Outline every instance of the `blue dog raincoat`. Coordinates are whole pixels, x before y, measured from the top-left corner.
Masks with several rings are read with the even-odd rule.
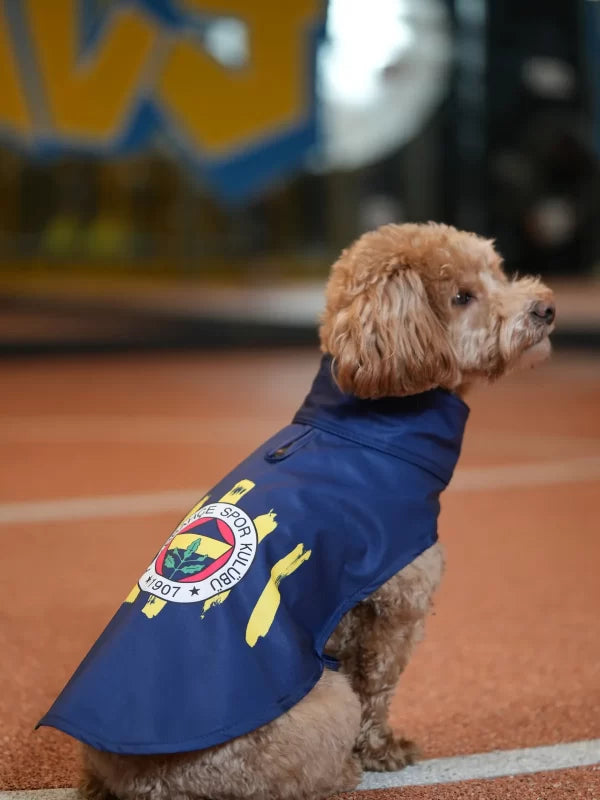
[[[469,408],[456,396],[440,388],[410,397],[361,400],[341,392],[332,378],[330,357],[325,357],[309,394],[291,424],[267,441],[211,490],[183,520],[159,551],[40,724],[53,726],[101,750],[142,754],[188,751],[216,745],[268,723],[302,699],[317,682],[324,668],[336,664],[323,653],[326,641],[346,612],[436,542],[439,496],[451,478],[459,453]]]

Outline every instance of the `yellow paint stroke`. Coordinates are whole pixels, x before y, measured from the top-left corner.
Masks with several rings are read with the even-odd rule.
[[[134,603],[138,596],[139,596],[140,592],[139,586],[136,584],[131,590],[123,602],[130,603]]]
[[[211,597],[204,601],[202,609],[201,620],[205,615],[208,610],[213,607],[221,604],[226,600],[230,593],[230,590],[227,590]]]
[[[300,567],[302,563],[309,559],[312,551],[304,551],[304,544],[300,543],[297,547],[286,556],[278,561],[271,569],[271,575],[253,610],[249,619],[246,631],[246,643],[253,648],[259,638],[266,636],[271,627],[280,604],[281,598],[278,586],[282,579],[288,576]]]
[[[200,536],[196,533],[184,533],[176,536],[169,545],[169,550],[177,548],[186,549],[190,543],[199,538],[200,542],[194,551],[200,555],[206,555],[213,559],[217,559],[231,549],[232,545],[220,541],[207,536]]]
[[[269,513],[256,517],[253,521],[256,528],[259,542],[260,542],[269,534],[277,528],[276,515],[272,508]]]
[[[149,619],[151,619],[158,615],[165,606],[167,602],[154,596],[150,596],[148,600],[142,610],[142,613]]]
[[[256,486],[251,480],[243,479],[236,484],[233,488],[220,498],[219,502],[224,503],[228,503],[235,505],[244,496]]]

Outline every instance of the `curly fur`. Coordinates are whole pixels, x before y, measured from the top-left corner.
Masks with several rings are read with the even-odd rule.
[[[84,748],[84,774],[80,793],[89,800],[311,800],[356,788],[363,769],[394,770],[412,762],[416,756],[415,744],[394,734],[387,721],[390,700],[415,643],[422,637],[424,621],[443,571],[441,545],[435,544],[353,609],[341,621],[327,645],[327,652],[340,659],[341,672],[326,672],[307,696],[287,713],[255,731],[224,744],[201,751],[161,756],[123,756]],[[364,398],[412,394],[439,386],[463,394],[474,380],[493,380],[520,363],[534,364],[549,354],[548,336],[552,321],[533,312],[539,307],[553,312],[551,291],[536,279],[508,280],[492,242],[445,225],[388,225],[363,236],[342,254],[332,269],[321,328],[321,348],[334,356],[336,378],[341,388]],[[463,305],[452,301],[460,291],[474,298]]]
[[[490,241],[446,225],[430,223],[385,226],[362,237],[342,254],[333,267],[327,290],[327,301],[320,332],[322,349],[334,355],[338,382],[342,389],[365,398],[417,393],[438,386],[460,392],[474,378],[497,378],[517,363],[520,355],[531,346],[548,337],[549,327],[531,317],[530,311],[537,302],[552,303],[552,292],[537,279],[509,280],[502,270],[501,260]],[[467,307],[453,307],[450,300],[460,290],[466,290],[477,299]]]

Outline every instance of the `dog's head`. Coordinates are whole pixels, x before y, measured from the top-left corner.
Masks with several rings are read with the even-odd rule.
[[[444,224],[423,224],[387,225],[362,236],[342,254],[331,270],[320,334],[322,349],[334,357],[336,378],[341,389],[364,398],[414,394],[436,387],[459,390],[478,378],[495,379],[517,364],[537,364],[551,353],[548,335],[552,332],[555,312],[552,292],[537,279],[529,277],[512,280],[506,277],[492,242]]]

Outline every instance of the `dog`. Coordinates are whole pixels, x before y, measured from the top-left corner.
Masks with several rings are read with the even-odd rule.
[[[41,722],[60,728],[84,741],[84,773],[80,791],[87,800],[314,800],[357,788],[363,770],[396,770],[414,762],[418,750],[411,741],[395,734],[388,724],[388,705],[415,643],[422,637],[424,621],[443,572],[443,555],[436,531],[439,493],[445,488],[457,459],[468,409],[462,398],[475,383],[495,380],[514,368],[535,365],[549,356],[555,311],[552,292],[536,278],[508,279],[492,241],[445,224],[390,224],[364,235],[343,252],[331,269],[320,330],[323,364],[314,386],[292,424],[242,464],[216,492],[217,501],[205,498],[188,514],[142,576],[107,635],[103,635],[53,709]],[[222,663],[213,654],[231,632],[192,654],[185,649],[209,627],[175,635],[176,621],[190,605],[192,593],[206,590],[202,616],[194,614],[194,626],[213,624],[221,637],[227,613],[247,613],[242,591],[253,592],[253,574],[266,582],[245,627],[245,638],[225,668],[222,730],[205,721],[219,716],[218,691],[198,692],[199,708],[194,709],[184,686],[202,679],[204,662]],[[275,483],[285,484],[306,539],[261,574],[256,552],[280,545],[274,511],[254,517],[241,506],[253,496],[272,498]],[[128,703],[136,691],[150,708],[160,694],[178,731],[164,735],[165,749],[136,742],[134,735],[161,737],[161,716],[133,727]],[[87,718],[105,717],[128,741],[110,739],[81,728],[79,688],[91,679],[100,698]],[[199,534],[215,525],[236,557],[203,550],[210,539]],[[170,676],[169,663],[163,664],[163,649],[177,650],[181,641],[187,677]],[[172,609],[172,617],[160,616],[171,645],[144,644],[165,604]],[[109,640],[121,637],[132,619],[141,640],[123,645],[111,662]],[[122,659],[138,657],[138,677],[118,684]],[[314,518],[327,519],[313,541],[305,506],[323,504]],[[268,660],[254,668],[270,636],[275,637]],[[327,571],[313,553],[327,540]],[[150,692],[143,683],[158,668],[162,677]],[[317,564],[313,583],[302,584],[299,576]],[[328,622],[312,619],[321,603]],[[203,725],[212,729],[211,736],[199,737]],[[306,604],[293,620],[295,604]],[[228,570],[214,567],[229,558]]]

